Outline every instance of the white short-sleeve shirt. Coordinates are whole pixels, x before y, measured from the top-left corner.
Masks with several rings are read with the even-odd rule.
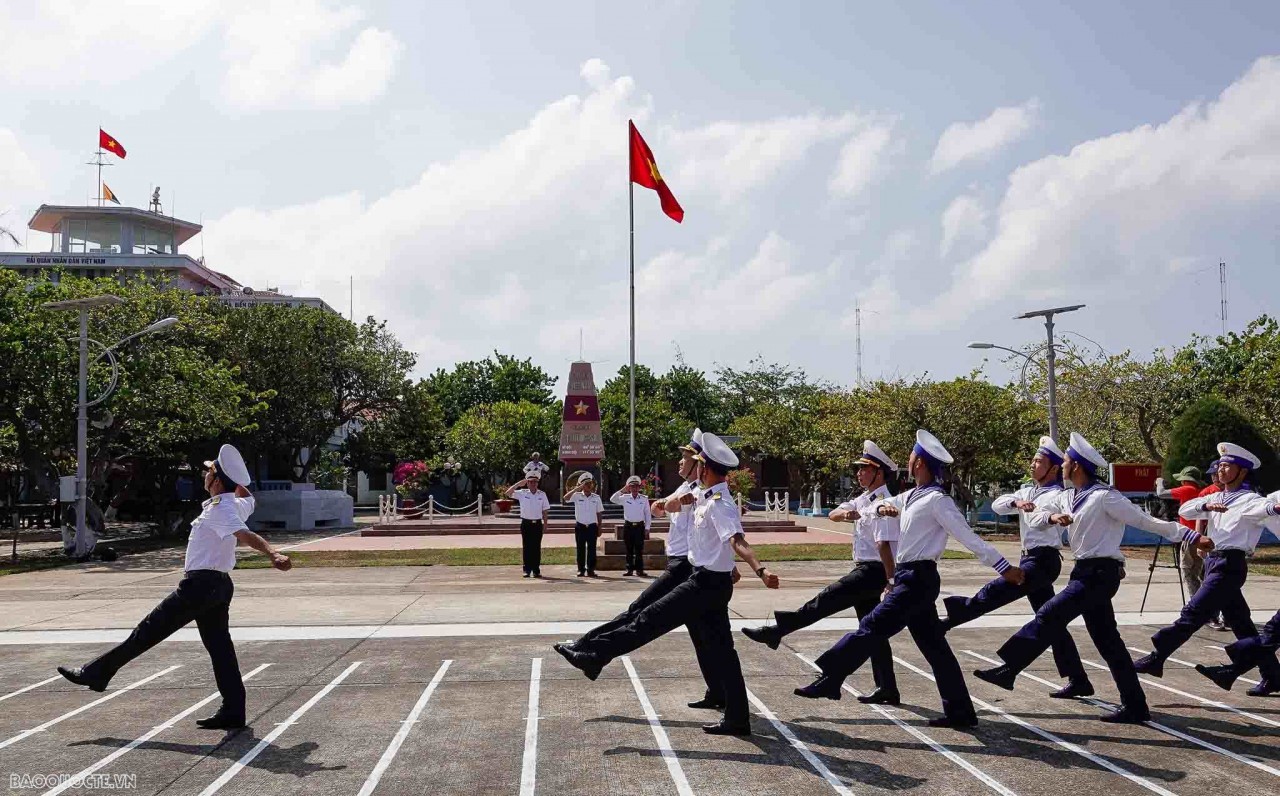
[[[735,568],[735,555],[729,541],[736,535],[743,533],[739,510],[725,483],[722,482],[702,492],[693,514],[693,525],[690,537],[690,561],[695,566],[719,572],[728,572]]]
[[[543,512],[550,509],[550,502],[545,491],[540,490],[536,493],[523,488],[515,491],[512,498],[518,502],[520,507],[519,511],[521,519],[538,520],[543,519]]]
[[[603,502],[598,492],[593,492],[590,496],[580,492],[575,492],[569,500],[574,504],[576,522],[585,525],[598,524],[600,513],[604,511]]]
[[[256,506],[253,497],[240,498],[229,494],[222,494],[211,498],[202,504],[202,512],[192,523],[184,563],[184,571],[207,570],[230,572],[235,566],[236,531],[248,530],[246,522]]]

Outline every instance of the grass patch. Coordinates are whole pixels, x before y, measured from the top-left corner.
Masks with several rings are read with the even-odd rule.
[[[1274,576],[1280,576],[1280,552],[1273,549],[1258,550],[1249,562],[1250,573]]]
[[[454,548],[444,549],[340,551],[297,551],[289,554],[295,567],[357,567],[446,565],[451,566],[519,566],[522,562],[521,550],[517,548]],[[829,560],[847,561],[850,556],[849,544],[770,544],[753,546],[762,562]],[[542,550],[543,565],[572,565],[576,563],[574,548],[553,547]],[[261,555],[238,560],[236,569],[261,569],[270,567],[270,562]],[[945,559],[973,559],[973,554],[948,550],[943,553]]]

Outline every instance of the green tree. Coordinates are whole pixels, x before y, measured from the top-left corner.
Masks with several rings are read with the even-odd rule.
[[[447,450],[461,458],[467,471],[475,474],[486,484],[494,478],[514,480],[528,460],[530,452],[554,449],[557,444],[560,420],[560,408],[557,404],[545,405],[527,401],[501,401],[473,407],[466,411],[445,435],[444,445]]]
[[[730,421],[718,388],[703,372],[678,362],[658,379],[658,393],[676,413],[705,430],[715,432],[727,429]]]
[[[715,374],[727,419],[731,420],[746,415],[758,403],[776,403],[789,404],[796,401],[808,400],[813,392],[830,389],[829,385],[811,380],[804,370],[777,363],[765,363],[762,358],[756,357],[750,361],[746,369],[736,369],[725,366],[718,367]]]
[[[654,463],[671,459],[678,455],[676,449],[687,440],[694,426],[693,422],[677,413],[662,393],[661,380],[646,366],[636,365],[636,469],[646,473]],[[606,458],[601,462],[603,469],[615,475],[629,475],[630,428],[629,368],[624,366],[599,389],[598,398],[601,415],[602,434]]]
[[[527,358],[523,360],[494,351],[494,355],[483,360],[462,362],[457,364],[450,370],[439,369],[426,379],[429,389],[440,406],[446,426],[452,426],[465,413],[473,407],[500,402],[528,402],[543,406],[549,406],[555,401],[551,390],[557,380]]]
[[[390,410],[363,418],[358,429],[349,436],[344,446],[345,461],[349,468],[367,471],[393,468],[397,462],[406,460],[429,461],[441,452],[446,430],[440,405],[424,380],[416,382],[406,381],[394,407]]]
[[[1242,333],[1235,332],[1210,340],[1198,336],[1178,353],[1192,373],[1197,394],[1213,394],[1232,402],[1246,415],[1255,419],[1263,433],[1273,446],[1280,445],[1280,325],[1275,318],[1264,315],[1251,322]]]
[[[1218,457],[1217,446],[1219,442],[1231,442],[1242,446],[1258,457],[1263,464],[1252,476],[1254,485],[1269,493],[1280,486],[1280,462],[1274,449],[1257,427],[1232,405],[1215,396],[1207,396],[1193,403],[1174,423],[1169,448],[1169,454],[1164,463],[1164,478],[1172,484],[1174,473],[1187,466],[1204,467],[1206,463]]]

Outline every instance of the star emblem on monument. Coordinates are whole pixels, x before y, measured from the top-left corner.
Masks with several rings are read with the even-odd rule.
[[[585,402],[579,401],[574,407],[576,415],[586,415],[589,407]]]

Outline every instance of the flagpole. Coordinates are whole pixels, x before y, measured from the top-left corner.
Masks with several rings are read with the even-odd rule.
[[[634,148],[628,140],[629,157],[628,180],[629,212],[630,231],[629,262],[630,349],[629,396],[629,410],[630,414],[629,429],[630,446],[629,451],[630,475],[635,475],[635,286],[634,277],[635,263],[634,196],[634,182],[632,178],[632,160]]]

